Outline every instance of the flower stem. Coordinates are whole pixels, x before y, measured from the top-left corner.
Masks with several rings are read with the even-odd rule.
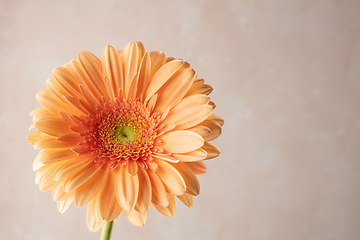
[[[112,225],[113,227],[113,221],[109,222],[108,222],[103,225],[102,229],[101,240],[109,240],[111,235]]]

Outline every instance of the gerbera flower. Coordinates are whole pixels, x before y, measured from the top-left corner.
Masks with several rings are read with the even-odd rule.
[[[170,57],[159,51],[147,52],[143,44],[139,42],[131,42],[120,52],[113,46],[105,46],[101,60],[89,52],[80,52],[77,58],[64,65],[55,69],[52,76],[46,81],[48,88],[38,91],[36,98],[42,106],[32,111],[33,121],[31,128],[37,129],[28,136],[28,140],[37,149],[42,149],[34,160],[33,169],[37,170],[36,181],[41,191],[52,191],[53,198],[58,204],[59,211],[64,212],[73,201],[79,207],[88,203],[87,223],[90,231],[96,231],[106,222],[114,221],[123,210],[130,223],[139,226],[144,226],[151,203],[161,213],[166,216],[173,216],[175,211],[175,196],[189,208],[193,205],[194,197],[200,193],[200,185],[196,175],[207,172],[203,160],[219,156],[219,150],[209,142],[220,135],[223,119],[212,113],[215,104],[209,100],[208,94],[212,91],[212,87],[199,78],[188,62]]]

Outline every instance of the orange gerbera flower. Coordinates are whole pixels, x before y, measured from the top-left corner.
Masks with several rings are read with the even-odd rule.
[[[36,181],[41,191],[52,191],[60,212],[64,212],[74,200],[79,207],[88,203],[87,222],[90,231],[97,231],[104,223],[116,219],[123,210],[131,223],[138,226],[144,226],[151,202],[160,213],[171,217],[175,211],[175,196],[181,200],[186,206],[191,207],[195,196],[199,194],[200,186],[196,175],[207,172],[203,160],[219,156],[219,149],[207,142],[219,136],[224,122],[222,118],[212,113],[215,104],[209,100],[208,94],[212,91],[212,87],[204,83],[203,79],[197,77],[190,64],[183,60],[166,57],[164,53],[157,51],[148,53],[141,42],[130,42],[121,52],[113,46],[105,46],[101,60],[89,52],[80,52],[77,58],[53,71],[53,75],[46,81],[48,88],[39,91],[35,97],[43,106],[32,111],[33,121],[32,127],[37,129],[28,136],[28,140],[37,149],[42,149],[34,160],[33,169],[37,170]]]

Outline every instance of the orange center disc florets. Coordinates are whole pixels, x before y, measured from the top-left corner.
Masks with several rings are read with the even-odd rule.
[[[125,165],[129,161],[136,161],[140,167],[147,168],[147,161],[152,160],[151,155],[155,148],[155,140],[158,134],[158,127],[161,115],[156,112],[151,114],[151,110],[142,103],[136,100],[121,100],[117,99],[113,102],[105,102],[102,108],[97,108],[96,115],[90,115],[86,117],[89,130],[83,134],[88,146],[89,150],[93,151],[93,154],[98,156],[98,159],[107,163],[110,168],[114,168]]]

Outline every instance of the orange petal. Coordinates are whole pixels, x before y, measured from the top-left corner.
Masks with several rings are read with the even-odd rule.
[[[178,196],[177,196],[180,201],[185,205],[190,208],[191,207],[193,207],[194,200],[194,196],[186,193],[185,194]]]
[[[107,167],[104,168],[99,170],[94,176],[81,186],[76,189],[75,192],[74,196],[75,204],[76,206],[80,207],[84,205],[90,201],[100,190],[105,182],[107,176],[109,171]]]
[[[58,211],[61,213],[64,213],[69,207],[73,201],[74,198],[72,197],[69,198],[63,201],[59,202],[57,202]]]
[[[52,191],[52,196],[54,201],[60,201],[58,202],[64,201],[68,199],[74,195],[74,192],[67,193],[62,189],[63,183],[63,181],[58,181],[60,182],[56,182]]]
[[[216,108],[216,104],[212,101],[209,101],[208,105],[209,103],[209,107],[210,105],[214,110]]]
[[[83,51],[78,53],[78,57],[81,64],[85,71],[89,77],[89,78],[98,91],[100,92],[102,96],[105,96],[108,100],[109,98],[105,90],[104,77],[102,73],[101,66],[101,61],[95,56],[89,52]]]
[[[186,186],[186,193],[188,193],[195,196],[199,194],[200,192],[200,184],[198,179],[196,176],[189,167],[188,167],[183,163],[178,163],[176,164],[172,164],[172,166],[176,168],[176,169],[181,175],[185,182]]]
[[[158,138],[164,143],[161,147],[162,148],[166,151],[170,152],[171,153],[184,153],[193,151],[203,146],[204,145],[204,141],[202,137],[198,134],[194,132],[190,131],[183,130],[179,130],[177,131],[173,131],[166,133]]]
[[[192,93],[195,94],[202,94],[209,95],[213,90],[212,86],[211,86],[207,84],[201,84],[203,85]]]
[[[38,162],[43,163],[48,163],[52,162],[61,161],[72,158],[76,158],[76,154],[69,149],[45,149],[41,155],[39,157]]]
[[[212,133],[211,129],[205,126],[200,125],[187,129],[193,131],[197,133],[204,138],[208,136]]]
[[[151,201],[151,195],[152,190],[151,187],[151,182],[147,172],[143,168],[139,168],[138,172],[139,184],[139,194],[137,200],[137,202],[134,209],[139,212],[143,213],[148,212],[150,207]]]
[[[56,114],[48,110],[44,107],[42,107],[34,110],[38,110],[34,112],[33,111],[29,114],[32,116],[33,116],[33,122],[35,122],[39,120],[39,119],[46,118],[58,118],[59,116],[56,112]]]
[[[194,174],[199,175],[205,173],[206,173],[207,170],[205,164],[201,161],[198,161],[194,162],[185,162],[184,164],[190,168],[194,173]]]
[[[38,101],[40,103],[45,107],[54,113],[58,113],[60,111],[67,112],[71,114],[77,115],[81,115],[82,113],[77,109],[72,106],[73,105],[68,104],[61,100],[48,89],[42,89],[36,94],[36,98]]]
[[[183,195],[186,189],[186,185],[184,180],[182,176],[173,166],[166,162],[161,160],[155,160],[158,165],[158,169],[156,173],[162,181],[164,185],[167,192],[176,195]]]
[[[129,42],[124,48],[120,57],[120,60],[123,67],[123,72],[124,84],[122,87],[124,93],[127,94],[128,91],[129,90],[131,81],[134,77],[137,72],[139,59],[138,61],[139,54],[138,56],[138,48],[136,43],[134,42]],[[127,99],[127,95],[125,96]]]
[[[149,54],[151,61],[151,67],[150,74],[149,78],[151,79],[155,73],[159,70],[160,67],[164,65],[166,60],[166,56],[165,53],[158,51],[153,51],[149,53]]]
[[[72,177],[66,183],[64,186],[64,191],[66,192],[70,192],[81,186],[83,184],[96,174],[101,168],[102,167],[102,163],[94,163],[92,162],[80,170],[74,173],[70,176],[68,177]]]
[[[65,142],[57,141],[55,137],[47,135],[45,136],[44,136],[40,139],[34,144],[35,149],[39,149],[56,148],[70,148],[76,146],[77,143]]]
[[[151,181],[152,197],[151,201],[158,206],[165,207],[169,204],[167,197],[166,192],[164,185],[159,177],[156,173],[149,169],[147,171],[150,181]]]
[[[44,166],[44,163],[40,162],[39,163],[39,159],[41,159],[43,154],[44,154],[44,150],[43,150],[39,152],[35,158],[33,162],[32,169],[33,167],[33,171],[35,171],[39,169],[40,167]]]
[[[211,114],[213,109],[208,105],[209,98],[205,95],[197,94],[199,95],[194,95],[187,97],[183,99],[176,105],[172,108],[163,123],[167,125],[176,124],[178,129],[185,129],[196,125],[203,121]]]
[[[139,182],[138,177],[137,175],[133,176],[129,175],[128,170],[128,165],[126,165],[122,167],[118,167],[118,168],[115,172],[115,177],[114,175],[115,183],[115,189],[116,197],[120,205],[124,210],[125,211],[129,212],[133,210],[138,196],[139,190]]]
[[[71,134],[66,134],[61,136],[56,139],[56,140],[60,141],[65,142],[77,143],[81,141],[84,141],[83,137],[81,136],[77,133],[69,133]]]
[[[135,176],[137,174],[138,170],[138,163],[137,165],[136,161],[129,160],[128,163],[128,172],[131,176]]]
[[[43,137],[47,135],[46,134],[40,131],[35,131],[31,133],[30,133],[27,138],[28,141],[33,145],[35,145],[36,142]]]
[[[95,232],[101,228],[104,224],[107,221],[102,220],[101,217],[98,205],[98,195],[97,195],[89,202],[87,210],[87,224],[90,231]]]
[[[221,126],[225,125],[224,124],[224,119],[221,117],[215,114],[211,114],[207,119],[208,120],[214,121],[215,122]]]
[[[85,70],[78,59],[75,59],[70,62],[70,68],[73,74],[77,80],[80,84],[87,87],[95,98],[96,99],[102,96],[98,89],[97,88],[89,77]]]
[[[149,80],[150,71],[151,65],[151,60],[148,52],[146,52],[141,62],[139,69],[138,85],[137,92],[137,97],[138,97],[145,92],[148,86]]]
[[[110,82],[113,92],[113,93],[116,97],[118,93],[120,88],[122,88],[123,84],[123,76],[122,69],[119,56],[117,50],[114,46],[110,45],[109,45],[104,48],[102,56],[102,68],[104,73],[108,78]]]
[[[195,78],[194,82],[188,91],[185,96],[195,95],[194,94],[194,92],[200,88],[204,83],[204,79],[200,78]]]
[[[186,153],[180,154],[172,154],[174,157],[178,159],[182,162],[192,162],[196,161],[203,160],[207,157],[207,152],[201,148],[194,151]]]
[[[70,133],[74,133],[70,128],[70,127],[66,121],[60,118],[43,118],[45,119],[41,119],[35,123],[35,127],[39,130],[50,135],[59,137],[59,136]]]
[[[56,183],[53,178],[53,174],[56,169],[58,166],[58,164],[56,163],[54,164],[48,164],[40,168],[37,173],[35,177],[35,181],[41,191],[45,192],[50,191],[52,191],[55,184]]]
[[[126,216],[130,223],[131,223],[136,226],[140,227],[145,225],[147,217],[147,212],[143,213],[141,213],[135,210],[133,210],[129,212],[125,212]]]
[[[175,163],[179,162],[179,160],[170,155],[162,154],[156,153],[158,154],[151,155],[155,158],[169,162]]]
[[[46,84],[53,94],[54,94],[61,100],[66,103],[66,102],[63,96],[65,95],[69,95],[69,94],[59,83],[57,79],[53,76],[51,76],[46,80]]]
[[[188,90],[191,86],[195,78],[195,71],[191,68],[187,68],[177,73],[175,76],[174,76],[160,89],[156,106],[154,110],[158,112],[162,112],[169,107],[172,107],[182,99]]]
[[[65,95],[67,95],[76,96],[77,98],[81,96],[81,94],[79,88],[79,84],[73,75],[68,67],[58,67],[53,70],[53,74],[54,76],[57,80],[60,85],[66,90],[68,94]]]
[[[200,124],[200,126],[204,126],[208,127],[211,131],[211,132],[208,136],[204,137],[205,142],[206,141],[210,141],[215,139],[219,136],[221,135],[222,129],[220,125],[214,121],[208,120],[206,120]]]
[[[108,222],[113,220],[121,213],[122,209],[118,203],[115,194],[114,174],[112,170],[110,170],[102,189],[100,190],[99,197],[99,207],[101,215],[104,220]]]
[[[69,160],[63,161],[61,165],[59,165],[59,166],[54,173],[54,179],[55,181],[59,181],[63,179],[77,171],[78,171],[84,167],[92,162],[94,158],[84,157],[75,157]]]
[[[166,207],[165,208],[154,205],[154,206],[159,212],[168,217],[170,217],[174,216],[176,208],[176,204],[174,195],[170,194],[167,194],[168,199],[169,201],[169,205]]]
[[[181,60],[174,60],[164,65],[155,73],[150,82],[145,95],[145,102],[147,102],[152,96],[154,94],[177,72],[180,69],[184,62]]]
[[[207,156],[206,159],[209,159],[217,157],[220,153],[220,151],[217,147],[210,143],[206,142],[205,143],[202,147],[202,149],[203,149],[207,152]]]

